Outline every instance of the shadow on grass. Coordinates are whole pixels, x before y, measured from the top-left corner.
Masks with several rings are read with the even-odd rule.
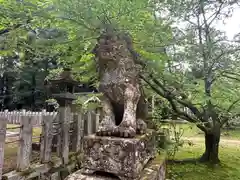
[[[175,180],[212,180],[210,179],[217,180],[239,180],[240,178],[240,146],[233,147],[229,146],[221,146],[219,152],[220,152],[220,156],[221,164],[216,166],[214,166],[207,164],[202,164],[198,163],[194,164],[169,164],[168,167],[168,179]],[[191,157],[193,158],[197,158],[201,155],[204,150],[204,148],[203,144],[195,144],[194,146],[190,146],[186,145],[182,148],[180,150],[176,155],[176,159],[183,159]]]

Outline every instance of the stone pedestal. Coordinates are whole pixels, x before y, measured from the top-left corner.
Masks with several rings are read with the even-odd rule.
[[[140,178],[139,176],[138,180],[165,180],[166,176],[165,172],[166,172],[165,156],[163,155],[161,155],[152,160],[145,166],[143,170],[140,174]],[[91,175],[87,175],[82,173],[82,170],[80,170],[68,176],[65,180],[120,180],[122,179],[118,177],[114,177],[110,175],[106,175],[95,173]]]
[[[133,138],[122,138],[105,136],[101,136],[91,135],[84,137],[83,148],[84,152],[83,159],[83,169],[72,174],[65,179],[67,180],[131,180],[165,180],[165,161],[161,161],[161,163],[156,163],[156,158],[155,157],[156,153],[155,140],[155,131],[149,129],[146,134],[137,136]]]
[[[134,138],[122,138],[103,136],[98,136],[92,135],[84,137],[84,146],[83,144],[84,152],[83,165],[84,169],[84,173],[88,174],[92,174],[95,172],[105,172],[110,173],[122,179],[131,179],[131,180],[139,178],[141,172],[150,159],[154,158],[156,153],[155,142],[155,135],[154,131],[150,130],[147,133],[141,136],[137,136]]]

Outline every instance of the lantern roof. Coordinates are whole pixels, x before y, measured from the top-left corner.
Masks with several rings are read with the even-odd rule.
[[[79,85],[79,82],[73,79],[72,75],[71,70],[70,68],[64,68],[63,70],[57,78],[53,79],[51,79],[49,80],[51,84],[61,84],[65,83],[63,84]]]

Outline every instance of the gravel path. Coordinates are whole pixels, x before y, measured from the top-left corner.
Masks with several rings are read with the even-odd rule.
[[[235,140],[231,139],[221,138],[220,140],[220,144],[229,145],[240,145],[240,140]],[[204,138],[198,137],[183,137],[183,140],[187,140],[195,142],[204,142]]]

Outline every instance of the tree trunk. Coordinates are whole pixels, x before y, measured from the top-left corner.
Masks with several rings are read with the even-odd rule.
[[[215,132],[210,133],[206,133],[205,136],[205,151],[203,155],[201,156],[200,161],[201,162],[209,162],[215,164],[219,163],[220,162],[219,157],[219,150],[220,134],[220,130],[219,128],[219,133],[215,131]]]

